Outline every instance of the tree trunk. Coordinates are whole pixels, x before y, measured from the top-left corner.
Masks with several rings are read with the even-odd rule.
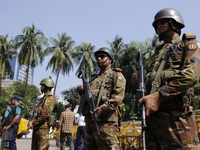
[[[59,70],[58,73],[56,77],[56,83],[55,81],[54,91],[53,95],[55,96],[56,92],[56,90],[58,79],[60,72]]]
[[[0,95],[1,97],[2,85],[2,74],[0,72]]]
[[[25,84],[26,82],[25,86],[26,84],[25,88],[24,97],[26,97],[27,93],[28,85],[28,81],[29,71],[30,65],[27,65],[26,74]]]

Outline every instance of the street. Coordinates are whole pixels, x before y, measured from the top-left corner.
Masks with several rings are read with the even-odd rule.
[[[16,141],[17,145],[17,149],[20,150],[31,150],[31,139],[29,138],[23,138],[21,139],[17,139]],[[60,149],[56,146],[55,142],[56,144],[56,141],[52,139],[51,141],[50,139],[50,146],[49,150],[58,150]],[[65,150],[69,150],[69,148],[65,148]],[[1,143],[1,138],[0,141]]]

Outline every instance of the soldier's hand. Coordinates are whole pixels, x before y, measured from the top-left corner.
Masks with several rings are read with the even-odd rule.
[[[31,130],[33,127],[33,122],[31,120],[28,124],[28,126]]]
[[[131,79],[132,84],[136,86],[138,86],[138,73],[133,73]]]
[[[102,111],[101,107],[96,107],[98,108],[94,109],[94,111],[91,111],[89,112],[93,115],[95,111],[98,117],[102,115]]]
[[[83,85],[79,85],[76,89],[80,96],[81,95],[82,95],[84,91],[84,89]]]
[[[143,98],[139,99],[138,104],[139,107],[142,103],[145,103],[146,115],[148,116],[153,113],[157,111],[160,105],[160,103],[162,100],[162,95],[158,92],[156,92],[150,95],[144,96]]]

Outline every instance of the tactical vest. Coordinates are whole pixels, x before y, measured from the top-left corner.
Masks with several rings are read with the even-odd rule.
[[[97,75],[97,74],[92,76],[90,82],[90,86],[94,101],[96,107],[98,107],[104,104],[104,103],[108,103],[108,105],[110,105],[109,100],[110,99],[112,94],[114,94],[113,88],[114,88],[117,78],[117,72],[121,72],[121,69],[117,68],[116,67],[113,71],[112,69],[106,71],[105,87],[103,89],[100,100],[98,104],[98,106],[96,106],[97,104],[97,99],[98,99],[101,87],[102,84],[105,76],[105,73],[102,77]],[[122,117],[122,113],[124,106],[124,104],[120,103],[119,108],[118,110],[118,105],[117,107],[116,105],[116,109],[115,113],[118,113],[120,110],[120,114],[116,115],[109,114],[105,115],[101,115],[99,119],[102,121],[111,121],[118,122],[118,118],[119,117]],[[83,115],[87,116],[91,116],[89,112],[89,108],[88,103],[83,109]],[[114,113],[113,112],[109,112],[112,113]],[[119,116],[117,117],[115,116]],[[87,117],[86,118],[87,120]]]
[[[146,85],[147,94],[151,94],[150,93],[152,87],[152,83],[155,79],[156,74],[159,73],[159,77],[157,83],[158,83],[157,88],[157,89],[163,85],[165,85],[166,81],[181,70],[185,62],[184,57],[186,48],[188,48],[188,43],[198,42],[194,39],[196,39],[196,35],[188,33],[185,33],[182,38],[182,40],[177,40],[175,43],[164,46],[166,47],[161,46],[156,49],[157,50],[155,54],[151,60],[150,61],[147,72],[149,72],[146,77]],[[185,108],[189,106],[194,99],[194,95],[191,91],[193,90],[191,89],[187,89],[189,90],[185,92],[170,98],[166,97],[164,97],[164,99],[161,103],[159,109],[160,111],[172,109],[173,110],[185,110]],[[164,66],[161,72],[157,72],[159,69],[160,65],[165,57],[168,57]]]
[[[53,96],[51,95],[45,95],[45,96],[41,98],[41,99],[36,105],[34,112],[34,118],[36,118],[36,119],[41,116],[41,111],[48,96]],[[53,114],[49,114],[47,122],[49,126],[52,126],[55,120],[55,116]]]
[[[16,106],[12,107],[12,108],[6,120],[6,125],[9,125],[12,121],[14,118],[16,114],[15,115],[16,109],[18,107],[20,107],[21,111],[21,114],[20,114],[18,119],[15,124],[19,124],[21,120],[23,112],[23,109],[21,105],[17,105],[17,107]]]

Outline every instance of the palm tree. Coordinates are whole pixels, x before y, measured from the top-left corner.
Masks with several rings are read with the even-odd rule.
[[[16,49],[19,48],[18,61],[19,65],[26,65],[27,69],[26,70],[26,74],[25,78],[26,86],[24,96],[25,98],[27,93],[28,81],[29,71],[30,67],[36,67],[40,61],[41,64],[43,59],[42,56],[43,50],[43,46],[47,46],[48,45],[47,41],[48,41],[47,39],[41,31],[35,28],[35,27],[32,23],[32,27],[27,27],[23,28],[23,34],[21,35],[17,35],[14,40],[14,46]]]
[[[74,58],[76,64],[80,66],[78,68],[76,74],[77,76],[82,70],[85,72],[85,76],[88,80],[92,74],[93,73],[95,72],[97,67],[96,66],[96,62],[94,60],[93,55],[95,46],[93,46],[89,43],[90,44],[86,43],[81,43],[80,46],[77,46],[74,51],[74,53],[72,53],[72,57]]]
[[[50,38],[51,42],[54,45],[51,47],[49,47],[45,50],[44,55],[45,56],[50,54],[54,54],[53,55],[47,65],[46,69],[52,67],[52,73],[55,73],[56,75],[56,80],[54,88],[54,95],[56,94],[56,90],[58,79],[60,73],[61,71],[63,75],[69,74],[70,71],[73,70],[73,64],[70,57],[70,51],[72,51],[72,46],[73,46],[75,42],[73,41],[71,37],[67,36],[66,33],[65,33],[60,34],[62,35],[58,34],[58,39],[52,38]]]
[[[147,59],[151,59],[149,58],[154,54],[155,50],[155,48],[161,44],[161,42],[160,42],[158,37],[155,33],[153,37],[154,38],[146,38],[145,42],[142,42],[140,46],[140,48],[144,51],[145,55],[146,60]]]
[[[108,44],[110,44],[111,49],[114,55],[114,60],[113,67],[115,68],[120,66],[119,60],[121,56],[122,57],[124,53],[125,45],[123,42],[123,39],[117,35],[116,36],[113,42],[111,42],[107,41]]]
[[[11,74],[12,72],[11,66],[9,60],[11,60],[13,55],[17,53],[16,52],[12,50],[12,40],[8,41],[8,35],[4,36],[0,36],[0,94],[1,96],[1,91],[2,79],[4,78],[5,74],[6,73]]]

